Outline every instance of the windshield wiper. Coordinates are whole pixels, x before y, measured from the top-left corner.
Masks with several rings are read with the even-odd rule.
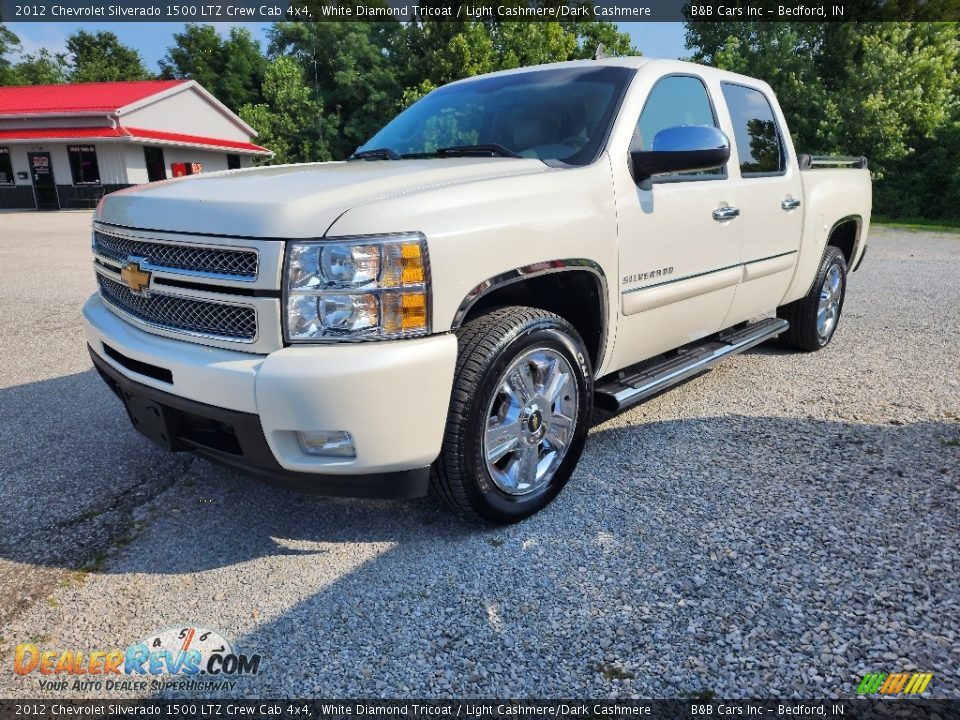
[[[502,145],[495,143],[489,143],[487,144],[459,145],[450,147],[438,148],[434,153],[441,156],[448,155],[460,155],[481,154],[495,156],[517,158],[523,157],[517,153]]]
[[[354,152],[347,160],[372,159],[401,160],[401,156],[390,148],[386,147]]]

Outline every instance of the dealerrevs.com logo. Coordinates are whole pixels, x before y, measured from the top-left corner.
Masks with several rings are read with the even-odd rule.
[[[917,695],[923,693],[933,678],[933,673],[867,673],[862,679],[857,689],[857,695],[867,695],[877,693],[887,695]]]
[[[21,676],[38,675],[41,690],[111,690],[154,691],[164,689],[199,690],[231,690],[237,682],[234,678],[245,675],[256,675],[260,669],[261,656],[241,654],[218,632],[194,626],[184,626],[160,631],[124,649],[93,650],[71,649],[44,649],[33,643],[17,644],[14,655],[14,672]]]

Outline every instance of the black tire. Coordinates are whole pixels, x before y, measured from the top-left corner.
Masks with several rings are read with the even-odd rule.
[[[590,423],[593,389],[591,361],[581,338],[571,324],[555,314],[530,307],[501,307],[479,316],[467,323],[458,333],[458,355],[451,401],[441,453],[431,475],[431,487],[453,509],[464,515],[492,523],[504,524],[515,522],[534,514],[552,501],[569,479],[582,453]],[[578,412],[565,454],[551,477],[542,487],[526,495],[511,495],[497,486],[486,465],[482,445],[488,410],[498,390],[498,383],[515,359],[535,349],[551,350],[562,355],[573,371],[578,399]]]
[[[790,329],[779,337],[781,342],[789,347],[808,352],[816,351],[825,347],[831,340],[839,323],[845,297],[847,278],[847,266],[843,253],[837,247],[827,246],[811,288],[806,296],[777,309],[777,316],[790,322]],[[840,296],[835,318],[828,331],[823,336],[818,329],[818,312],[822,287],[833,267],[838,267],[840,279]]]

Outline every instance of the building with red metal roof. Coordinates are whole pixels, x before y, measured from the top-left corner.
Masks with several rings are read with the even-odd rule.
[[[270,151],[252,142],[257,132],[193,80],[156,80],[14,87],[0,87],[0,208],[26,208],[49,209],[92,207],[103,194],[133,185],[166,179],[177,175],[250,167],[254,158],[271,156]]]

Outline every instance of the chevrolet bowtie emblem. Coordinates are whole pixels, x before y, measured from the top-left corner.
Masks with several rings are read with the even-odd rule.
[[[141,294],[148,288],[151,275],[150,273],[142,270],[137,262],[130,261],[121,270],[120,275],[121,279],[130,289],[134,293]]]

